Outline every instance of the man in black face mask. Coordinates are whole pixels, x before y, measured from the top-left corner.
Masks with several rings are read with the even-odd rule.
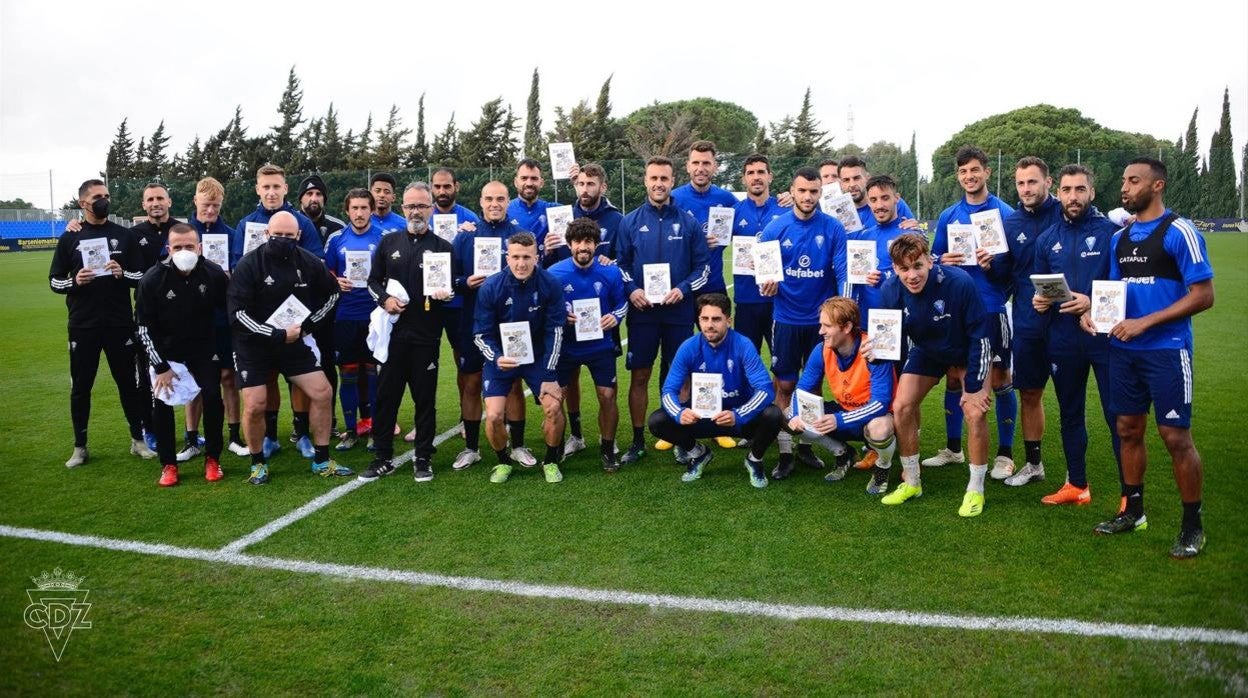
[[[267,463],[262,447],[265,427],[266,387],[270,373],[279,372],[309,397],[313,447],[312,472],[324,476],[349,476],[353,471],[328,459],[332,389],[321,368],[321,361],[333,359],[321,356],[310,336],[318,327],[329,320],[338,297],[338,285],[319,258],[299,247],[300,225],[292,213],[279,210],[267,222],[267,241],[252,254],[245,255],[233,272],[228,293],[228,314],[233,327],[236,370],[241,385],[244,405],[243,426],[252,461],[250,484],[260,485],[269,482]]]
[[[108,220],[109,192],[103,181],[92,179],[84,182],[78,190],[78,202],[85,215],[81,230],[62,234],[49,269],[49,285],[54,292],[65,295],[69,316],[68,324],[71,383],[70,407],[75,439],[73,454],[64,464],[70,469],[87,462],[87,428],[91,405],[91,392],[98,369],[101,349],[105,354],[130,428],[131,454],[147,459],[157,456],[144,442],[144,414],[150,401],[135,378],[136,343],[134,337],[135,327],[131,311],[130,291],[142,276],[142,260],[130,231]]]

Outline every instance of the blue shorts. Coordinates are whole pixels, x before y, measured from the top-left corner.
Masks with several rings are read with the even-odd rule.
[[[340,366],[349,364],[370,363],[375,363],[375,359],[367,348],[366,339],[368,331],[368,320],[358,320],[336,319],[333,326],[334,336],[335,364]]]
[[[508,371],[500,370],[494,362],[489,362],[483,368],[483,398],[506,397],[511,391],[516,379],[522,379],[531,391],[535,402],[540,403],[540,389],[546,372],[543,368],[535,364],[527,364]]]
[[[988,313],[986,320],[992,358],[993,367],[1002,368],[1008,371],[1011,367],[1011,349],[1012,331],[1008,314],[1003,313]]]
[[[613,351],[584,359],[574,359],[562,353],[557,369],[559,384],[566,387],[574,380],[577,369],[582,366],[587,366],[595,386],[614,389],[617,385],[616,354]]]
[[[813,348],[822,341],[818,325],[793,325],[773,322],[771,343],[772,353],[772,372],[778,380],[792,382],[796,380]]]
[[[1192,408],[1193,372],[1190,350],[1185,349],[1132,350],[1110,347],[1110,410],[1116,415],[1136,415],[1147,414],[1151,403],[1154,409],[1157,425],[1190,429]]]
[[[901,373],[907,373],[936,378],[945,377],[948,371],[953,365],[939,360],[926,354],[918,345],[910,347]]]
[[[461,373],[471,374],[481,372],[484,365],[484,358],[479,348],[475,343],[471,333],[464,333],[461,327],[461,334],[458,345],[452,343],[453,347],[458,346],[458,355],[457,370]]]
[[[464,335],[461,329],[461,321],[464,311],[463,307],[448,307],[442,304],[440,312],[446,337],[455,353],[460,353],[464,352]],[[471,316],[467,321],[470,326],[472,322]]]
[[[770,302],[763,303],[743,303],[735,305],[733,319],[733,328],[752,342],[757,350],[761,352],[762,345],[765,340],[769,350],[774,350],[772,343],[771,329],[773,324],[773,314],[774,304]]]
[[[1050,363],[1044,338],[1016,337],[1013,342],[1012,351],[1013,373],[1013,386],[1020,390],[1041,390],[1046,387],[1050,373]]]
[[[693,334],[691,327],[683,324],[673,324],[628,322],[629,333],[626,355],[626,369],[653,368],[661,346],[664,367],[670,363],[681,344]]]

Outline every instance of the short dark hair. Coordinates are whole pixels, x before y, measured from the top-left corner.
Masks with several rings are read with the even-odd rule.
[[[724,312],[725,316],[732,316],[732,303],[728,296],[722,293],[712,292],[699,295],[696,300],[696,307],[699,314],[702,308],[708,305],[715,306]]]
[[[1015,169],[1018,170],[1033,167],[1039,168],[1043,176],[1047,177],[1049,174],[1049,168],[1046,162],[1042,159],[1036,156],[1025,156],[1016,162]]]
[[[361,188],[354,188],[348,191],[344,199],[344,208],[349,210],[350,202],[354,199],[368,199],[371,210],[376,210],[376,205],[375,198],[369,190]]]
[[[187,223],[178,222],[171,226],[167,234],[168,235],[190,233],[195,234],[198,240],[200,238],[199,231],[193,226]]]
[[[955,163],[958,168],[965,165],[972,160],[978,160],[986,169],[989,165],[988,157],[984,151],[974,146],[964,145],[957,150],[955,154]]]
[[[598,225],[594,220],[586,217],[579,217],[571,221],[567,227],[566,236],[568,242],[571,243],[580,240],[591,240],[597,245],[601,240],[601,233]]]
[[[821,181],[821,177],[818,171],[812,167],[807,166],[797,169],[794,173],[793,180],[800,179],[798,178],[817,182]]]
[[[861,157],[854,155],[849,155],[840,160],[839,169],[854,168],[860,168],[868,172],[866,162]]]
[[[536,247],[536,239],[532,233],[524,231],[520,231],[510,236],[507,241],[507,245],[519,245],[523,247]]]
[[[717,154],[716,145],[711,140],[697,140],[690,145],[690,152],[710,152],[714,158]]]
[[[373,185],[380,181],[390,184],[392,190],[397,189],[397,180],[393,175],[387,172],[376,172],[370,177],[369,184],[369,188],[371,189]]]
[[[605,184],[607,181],[607,177],[605,169],[597,163],[587,163],[580,168],[580,174],[584,174],[589,177],[598,179],[601,182]]]
[[[752,164],[761,162],[765,165],[768,172],[770,172],[770,162],[767,156],[760,153],[751,153],[745,160],[743,164],[743,170]]]
[[[930,255],[930,246],[925,235],[917,233],[906,233],[895,238],[889,249],[889,255],[892,262],[896,264],[901,264],[912,258],[916,259]]]
[[[516,167],[517,171],[522,168],[528,168],[537,169],[540,175],[541,165],[536,159],[525,157],[518,162]]]
[[[141,194],[145,197],[147,190],[155,188],[160,188],[164,190],[167,197],[170,195],[169,189],[164,183],[157,181],[152,181],[145,184]]]
[[[645,164],[645,169],[648,169],[651,165],[660,166],[665,166],[675,170],[674,165],[672,160],[664,156],[660,156],[656,155],[649,158]]]
[[[873,188],[887,188],[895,192],[897,191],[897,183],[890,175],[874,175],[867,180],[864,191],[868,192]]]
[[[829,158],[825,158],[818,163],[817,167],[821,169],[826,166],[831,166],[839,168],[841,164],[835,159]]]
[[[1135,158],[1128,162],[1128,165],[1145,165],[1149,167],[1152,173],[1154,179],[1159,179],[1168,182],[1168,173],[1166,165],[1157,159],[1146,156]]]
[[[1066,176],[1081,175],[1085,175],[1090,186],[1095,186],[1095,175],[1090,169],[1080,164],[1069,164],[1062,167],[1058,173],[1059,184],[1061,179]]]
[[[78,190],[78,198],[81,199],[86,195],[90,188],[97,186],[106,186],[105,182],[99,179],[88,179],[81,184]]]
[[[432,180],[433,176],[437,174],[444,173],[449,174],[452,180],[452,183],[457,183],[456,175],[454,170],[449,167],[442,166],[433,170],[430,176],[430,180]]]

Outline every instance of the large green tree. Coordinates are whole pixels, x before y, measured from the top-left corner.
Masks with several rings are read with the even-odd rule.
[[[295,135],[300,124],[305,123],[302,114],[302,103],[303,93],[293,65],[289,70],[287,83],[280,99],[277,111],[281,118],[280,123],[274,127],[268,139],[268,159],[274,163],[293,171],[302,169],[302,163],[298,162],[300,153]]]
[[[1218,218],[1235,216],[1238,208],[1236,180],[1229,100],[1229,88],[1224,93],[1221,116],[1218,130],[1212,136],[1208,160],[1208,172],[1202,179],[1202,188],[1203,198],[1199,215]]]
[[[510,108],[504,108],[502,98],[498,97],[485,103],[482,107],[482,114],[459,139],[459,160],[465,167],[505,167],[515,163],[517,146],[515,136],[516,120]]]
[[[128,118],[123,118],[118,128],[107,155],[105,173],[109,177],[129,177],[135,161],[135,145],[128,127]]]
[[[744,152],[750,148],[759,126],[757,118],[748,110],[734,103],[702,97],[696,99],[652,104],[635,111],[624,119],[629,144],[635,155],[642,158],[657,154],[684,158],[688,153],[688,145],[692,140],[705,139],[713,141],[720,152],[729,153]]]
[[[824,129],[820,129],[820,123],[814,114],[810,87],[805,92],[799,113],[794,117],[788,115],[779,122],[771,124],[771,132],[773,143],[770,147],[770,152],[778,157],[809,158],[822,154],[830,148],[832,140]]]
[[[526,123],[522,147],[524,156],[530,158],[541,159],[545,157],[545,142],[542,137],[542,125],[540,111],[539,85],[540,81],[539,70],[535,68],[532,76],[530,90],[526,105]]]

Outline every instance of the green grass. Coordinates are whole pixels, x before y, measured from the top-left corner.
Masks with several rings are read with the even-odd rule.
[[[520,581],[694,596],[959,614],[1058,617],[1092,621],[1248,630],[1243,578],[1248,566],[1248,525],[1235,496],[1246,489],[1240,357],[1248,337],[1248,236],[1209,236],[1218,303],[1197,320],[1195,440],[1205,463],[1205,523],[1211,541],[1200,559],[1178,564],[1166,556],[1179,522],[1178,496],[1160,442],[1150,433],[1149,531],[1116,539],[1094,538],[1090,527],[1117,508],[1116,474],[1091,387],[1089,474],[1095,502],[1087,508],[1045,508],[1037,500],[1061,481],[1056,405],[1049,402],[1048,483],[1014,490],[991,481],[985,515],[966,522],[955,515],[965,483],[964,467],[926,471],[924,498],[893,510],[863,494],[863,473],[831,486],[809,470],[757,492],[748,486],[739,451],[718,450],[702,481],[683,485],[668,454],[656,454],[612,477],[599,472],[595,447],[568,460],[562,485],[548,486],[537,471],[519,470],[504,487],[486,482],[491,458],[463,473],[448,467],[461,442],[452,438],[435,456],[436,481],[417,487],[407,471],[356,491],[246,551],[258,555]],[[593,693],[740,694],[881,693],[1242,693],[1248,689],[1248,650],[1233,647],[767,619],[535,599],[302,575],[0,538],[0,693]],[[70,472],[62,466],[70,448],[64,306],[44,281],[47,253],[0,254],[0,425],[0,524],[205,548],[218,548],[329,490],[288,447],[274,460],[272,485],[247,487],[243,460],[226,455],[227,480],[211,486],[186,467],[181,487],[157,489],[157,466],[126,455],[127,437],[112,383],[103,369],[95,388],[90,464]],[[21,622],[30,577],[57,566],[88,576],[94,628],[76,632],[58,665],[42,636]],[[924,454],[944,442],[939,391],[925,405]],[[450,428],[457,414],[452,373],[442,373],[438,430]],[[596,442],[596,408],[591,397],[584,408],[587,441]],[[528,440],[540,442],[540,414],[530,406]],[[359,449],[340,459],[359,469],[369,458]]]

